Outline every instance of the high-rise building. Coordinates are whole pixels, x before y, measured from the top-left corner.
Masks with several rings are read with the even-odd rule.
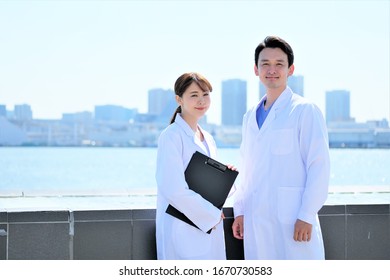
[[[160,115],[166,108],[170,103],[174,102],[174,104],[176,104],[175,97],[173,90],[169,89],[166,90],[161,88],[156,88],[148,91],[148,113],[151,114]]]
[[[266,93],[266,89],[262,82],[260,80],[259,83],[259,102],[260,100]]]
[[[345,90],[335,90],[331,91],[326,91],[326,123],[328,124],[332,122],[340,122],[351,121],[350,112],[350,92]]]
[[[157,117],[156,121],[165,123],[169,122],[170,117],[172,116],[178,105],[175,98],[175,94],[173,90],[169,89],[166,90],[161,88],[156,88],[148,91],[148,113]]]
[[[221,110],[222,114],[222,125],[227,125],[231,126],[242,125],[242,119],[247,109],[247,85],[246,81],[241,80],[237,79],[230,79],[222,82],[222,106]]]
[[[288,78],[287,85],[291,88],[293,92],[299,95],[304,96],[304,77],[300,75],[293,75],[289,77]],[[259,80],[259,94],[260,100],[266,93],[266,89],[264,85]]]
[[[19,105],[15,105],[14,108],[14,118],[17,120],[25,121],[30,120],[32,120],[33,116],[32,113],[31,106],[26,104],[23,104]]]
[[[5,105],[1,105],[0,103],[0,117],[6,117],[7,114],[6,107]]]
[[[293,75],[289,77],[288,78],[288,85],[292,90],[295,93],[301,96],[304,96],[304,77],[300,75]]]

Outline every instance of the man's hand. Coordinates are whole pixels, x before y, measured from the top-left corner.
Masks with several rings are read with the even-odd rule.
[[[311,239],[312,228],[312,224],[305,222],[301,220],[297,219],[297,220],[294,227],[294,233],[293,240],[301,242],[301,241],[305,241],[309,242]]]
[[[244,223],[243,219],[244,219],[243,215],[239,216],[237,216],[234,221],[232,227],[233,232],[233,236],[238,239],[243,239],[244,235]]]

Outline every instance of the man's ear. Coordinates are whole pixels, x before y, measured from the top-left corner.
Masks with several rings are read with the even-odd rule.
[[[295,67],[293,66],[295,65],[291,65],[289,68],[288,76],[289,76],[293,75]]]
[[[254,67],[254,72],[256,76],[259,76],[259,73],[258,68],[255,64]]]

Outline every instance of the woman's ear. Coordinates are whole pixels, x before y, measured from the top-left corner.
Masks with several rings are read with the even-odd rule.
[[[182,105],[181,102],[182,102],[182,98],[178,95],[175,95],[176,102],[180,105]]]

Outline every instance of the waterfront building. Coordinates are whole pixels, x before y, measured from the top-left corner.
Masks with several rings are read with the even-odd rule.
[[[33,119],[33,115],[32,110],[30,105],[26,104],[23,104],[19,105],[15,105],[14,108],[14,116],[15,120],[24,121],[32,120]]]
[[[326,92],[326,122],[329,126],[333,122],[347,122],[352,121],[350,114],[350,92],[346,90],[333,90]]]
[[[247,85],[246,81],[241,80],[237,79],[230,79],[222,82],[222,109],[221,107],[222,115],[222,125],[231,126],[241,125],[243,116],[246,112],[247,108]]]
[[[104,121],[127,122],[134,117],[137,112],[137,109],[129,109],[121,106],[115,105],[98,105],[100,106],[95,106],[95,120],[98,121]]]
[[[353,121],[337,122],[333,122],[329,123],[328,128],[329,142],[329,146],[333,148],[390,148],[390,130],[389,125],[387,120],[383,119],[384,120],[372,121],[368,121],[364,123],[358,123]]]
[[[93,121],[93,114],[92,112],[84,111],[83,112],[69,113],[63,113],[62,116],[62,121],[67,122],[74,122],[89,123]]]
[[[3,116],[0,116],[0,146],[19,146],[26,142],[27,138],[26,134],[21,127],[13,123],[8,120]]]

